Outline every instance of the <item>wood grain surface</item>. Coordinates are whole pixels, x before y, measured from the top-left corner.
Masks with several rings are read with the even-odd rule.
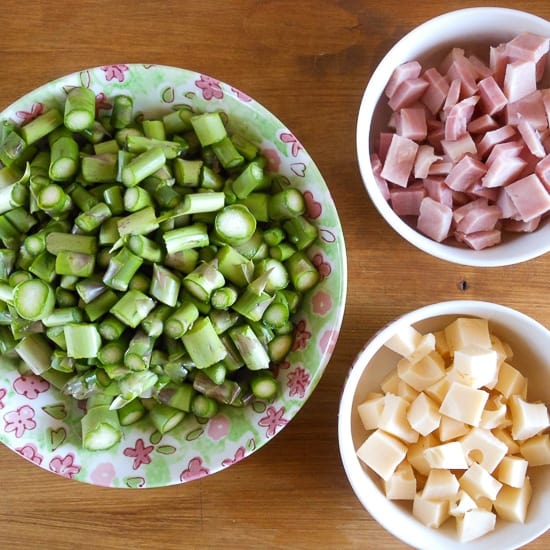
[[[315,159],[331,191],[341,217],[347,247],[349,271],[347,305],[340,338],[322,380],[302,411],[272,442],[242,462],[215,475],[183,485],[161,489],[121,490],[90,486],[52,475],[0,445],[0,549],[52,549],[293,548],[405,548],[404,544],[382,529],[359,504],[347,481],[339,457],[337,441],[337,410],[344,379],[356,354],[375,331],[401,313],[440,300],[468,298],[495,301],[520,310],[550,327],[549,277],[550,255],[512,267],[489,269],[462,267],[429,257],[408,244],[384,223],[367,197],[356,163],[355,124],[360,99],[372,69],[394,42],[423,21],[450,9],[494,4],[490,2],[371,0],[204,0],[190,1],[110,0],[3,0],[0,36],[0,110],[34,87],[65,74],[99,65],[134,62],[166,64],[199,71],[229,83],[251,95],[281,118]],[[499,6],[517,7],[550,19],[550,4],[545,0],[514,2],[501,0]],[[550,532],[527,546],[532,549],[550,548]]]

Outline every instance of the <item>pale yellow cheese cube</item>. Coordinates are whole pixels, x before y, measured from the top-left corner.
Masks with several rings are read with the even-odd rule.
[[[357,456],[361,460],[384,480],[388,480],[407,453],[407,448],[405,444],[393,436],[379,429],[371,433],[357,451]]]
[[[397,437],[407,443],[413,443],[417,441],[419,436],[418,432],[411,427],[407,419],[407,413],[409,402],[397,395],[389,393],[384,396],[384,403],[382,411],[378,421],[378,427],[388,433]]]
[[[494,387],[494,389],[501,393],[507,400],[513,395],[522,395],[526,387],[526,379],[518,370],[505,361],[499,367],[497,382]]]
[[[512,395],[509,400],[509,405],[512,421],[512,437],[517,440],[522,440],[530,438],[541,432],[550,426],[550,421],[547,408],[544,403],[530,403],[516,395]]]
[[[519,445],[512,437],[509,427],[502,427],[491,430],[493,434],[504,443],[508,446],[508,454],[515,454],[519,453]]]
[[[381,388],[384,393],[398,394],[399,384],[399,378],[397,373],[397,369],[393,369],[392,371],[385,376],[381,383]]]
[[[449,345],[446,338],[444,329],[434,332],[435,342],[435,350],[446,360],[450,358],[450,352]]]
[[[440,425],[437,431],[437,434],[441,442],[445,442],[453,440],[458,438],[466,434],[470,431],[471,427],[467,425],[463,422],[458,421],[445,415],[441,415]]]
[[[428,527],[435,528],[439,528],[444,521],[450,516],[449,511],[449,500],[436,500],[424,499],[421,493],[417,493],[413,501],[413,508],[412,513],[415,518]]]
[[[485,429],[492,429],[509,425],[511,424],[511,420],[507,416],[508,409],[506,404],[503,400],[503,397],[500,393],[489,397],[482,414],[479,426]]]
[[[527,476],[522,487],[518,488],[511,487],[504,485],[498,494],[493,504],[496,512],[499,518],[512,522],[525,523],[529,505],[532,495],[532,487],[529,476]]]
[[[459,470],[468,468],[468,466],[462,445],[457,441],[454,441],[427,448],[422,452],[424,456],[431,468],[446,469],[455,469]]]
[[[424,436],[434,431],[439,427],[441,416],[438,410],[438,405],[424,393],[421,391],[410,405],[407,414],[407,418],[411,427],[419,433]]]
[[[419,392],[417,391],[405,382],[399,378],[397,395],[398,395],[410,403],[416,398]]]
[[[443,358],[437,352],[433,351],[416,362],[412,362],[406,359],[401,359],[398,363],[397,367],[398,377],[418,391],[422,391],[426,388],[434,383],[445,375],[445,366]]]
[[[384,396],[382,393],[374,392],[366,396],[368,397],[357,408],[357,410],[364,428],[368,431],[376,429],[378,426],[378,422],[384,406]]]
[[[498,357],[498,362],[499,366],[505,361],[513,358],[513,352],[509,344],[508,344],[492,333],[490,334],[491,346],[496,352]]]
[[[508,447],[488,430],[480,428],[474,427],[463,437],[459,440],[469,463],[472,461],[479,463],[487,472],[492,473],[504,458],[508,451]]]
[[[446,375],[441,378],[423,390],[431,398],[440,405],[449,389],[451,382]]]
[[[478,463],[474,462],[459,479],[460,486],[476,501],[484,497],[492,501],[494,501],[503,485],[482,467]]]
[[[396,469],[389,479],[384,482],[385,493],[388,498],[394,500],[413,500],[416,493],[416,480],[412,466],[404,460]]]
[[[516,456],[505,456],[502,460],[495,472],[495,477],[501,482],[512,487],[521,488],[524,483],[529,463],[523,458]]]
[[[442,499],[451,500],[456,499],[460,486],[456,477],[453,473],[445,469],[432,469],[428,476],[422,491],[422,499],[440,500]]]
[[[497,354],[495,350],[484,348],[477,346],[471,345],[455,350],[452,367],[448,374],[450,380],[453,380],[474,388],[489,387],[494,386],[498,375],[498,369]]]
[[[413,352],[404,357],[411,362],[416,362],[435,350],[435,337],[433,333],[428,333],[421,336],[421,338]]]
[[[459,541],[463,543],[474,540],[483,536],[495,529],[496,521],[496,516],[493,512],[478,508],[465,512],[465,514],[456,518],[456,528]]]
[[[478,508],[477,504],[467,492],[462,489],[459,489],[455,499],[450,501],[450,515],[455,516],[463,516],[466,512]]]
[[[472,388],[463,384],[453,381],[440,407],[439,412],[457,420],[473,426],[478,426],[480,422],[482,413],[489,396],[488,392],[480,389]]]
[[[395,352],[404,357],[408,356],[413,353],[418,346],[422,338],[422,334],[413,327],[411,326],[404,326],[396,334],[386,341],[385,346]]]
[[[444,329],[446,338],[452,355],[454,351],[470,345],[474,345],[486,348],[491,348],[491,343],[490,334],[487,320],[479,318],[458,317]]]
[[[416,471],[424,476],[428,475],[431,469],[430,465],[424,456],[424,450],[436,446],[441,442],[433,434],[429,434],[426,436],[421,436],[416,443],[409,445],[407,453],[407,460]]]
[[[520,453],[528,462],[530,466],[541,466],[550,464],[550,434],[544,433],[525,440],[520,445]]]

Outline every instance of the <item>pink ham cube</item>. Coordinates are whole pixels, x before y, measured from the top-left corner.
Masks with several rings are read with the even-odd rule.
[[[445,180],[445,182],[450,189],[457,191],[466,191],[473,185],[481,181],[487,170],[484,164],[470,155],[465,155],[451,170]]]
[[[426,191],[424,187],[421,183],[417,183],[406,188],[394,188],[390,190],[390,198],[393,209],[399,216],[418,216],[421,202],[426,195]]]
[[[422,96],[421,101],[434,116],[441,110],[449,90],[449,85],[446,79],[439,72],[436,68],[432,67],[423,72],[422,78],[427,81],[429,85]]]
[[[386,158],[380,175],[386,180],[402,187],[406,187],[412,170],[414,165],[416,155],[419,146],[413,141],[407,138],[394,134],[387,152]]]
[[[535,174],[531,174],[506,186],[505,190],[517,209],[521,220],[528,222],[535,218],[544,214],[550,210],[550,195],[543,184]]]
[[[507,65],[505,75],[503,89],[506,96],[510,102],[516,101],[535,92],[537,88],[536,79],[536,63],[533,61],[516,61]]]
[[[493,115],[503,110],[508,102],[508,100],[503,91],[492,76],[489,76],[479,81],[478,86],[478,90],[480,98],[480,107],[485,114]]]
[[[396,91],[400,84],[406,80],[419,78],[422,68],[418,61],[411,61],[399,65],[393,72],[385,89],[385,93],[388,98],[391,98]]]
[[[436,201],[429,197],[425,197],[420,204],[419,215],[417,221],[417,228],[420,232],[438,242],[441,242],[448,237],[452,220],[452,209]]]
[[[423,107],[407,107],[400,110],[396,129],[398,134],[402,136],[418,142],[424,140],[427,135],[427,129],[426,112]]]

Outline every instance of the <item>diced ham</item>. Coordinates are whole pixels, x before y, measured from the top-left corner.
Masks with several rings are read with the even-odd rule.
[[[460,239],[471,248],[475,250],[480,250],[494,246],[500,243],[502,236],[501,231],[497,229],[487,231],[483,231],[467,234],[463,234]]]
[[[444,175],[448,175],[454,165],[453,161],[443,159],[434,162],[430,167],[428,176]]]
[[[471,96],[459,102],[450,108],[445,120],[445,140],[456,140],[467,133],[467,127],[472,117],[476,105],[479,99],[479,96]]]
[[[491,68],[483,61],[475,55],[471,55],[467,57],[471,64],[472,68],[475,72],[475,79],[479,81],[480,80],[485,78],[493,74]]]
[[[420,211],[417,222],[417,228],[420,232],[438,242],[445,240],[449,234],[452,220],[452,209],[436,201],[429,197],[425,197],[420,204]]]
[[[498,157],[502,155],[507,156],[519,156],[523,150],[525,146],[524,142],[520,138],[518,140],[495,144],[490,153],[485,161],[486,165],[489,169],[492,164]]]
[[[541,159],[537,164],[535,168],[535,173],[548,191],[550,192],[550,154]]]
[[[507,65],[504,79],[503,90],[509,102],[514,102],[536,91],[537,87],[536,80],[536,65],[534,61],[515,61]]]
[[[522,117],[518,123],[517,128],[526,145],[529,150],[535,157],[542,158],[544,157],[546,153],[539,134],[527,120]]]
[[[459,162],[455,164],[448,175],[445,180],[446,185],[453,190],[458,191],[466,191],[473,185],[481,181],[482,176],[485,174],[487,169],[483,163],[470,155],[465,155]]]
[[[422,96],[421,101],[433,115],[437,114],[441,109],[449,91],[449,85],[447,81],[435,67],[431,67],[424,72],[422,76],[429,84],[426,90]]]
[[[548,99],[549,101],[548,109],[545,108],[545,98],[544,94],[540,89],[533,93],[517,101],[509,103],[505,109],[505,119],[507,124],[512,125],[517,125],[519,121],[520,117],[526,119],[536,129],[540,131],[548,128],[548,118],[547,114],[550,113],[550,95]]]
[[[389,105],[393,111],[397,111],[402,108],[410,106],[419,100],[429,85],[423,78],[412,78],[404,81],[400,84],[389,100]]]
[[[492,71],[493,76],[498,84],[502,86],[504,82],[506,67],[509,61],[506,51],[506,44],[501,44],[495,47],[490,45],[490,61],[489,65]]]
[[[381,175],[382,166],[382,162],[376,153],[371,153],[370,157],[371,161],[371,165],[373,172],[374,177],[377,184],[385,200],[389,200],[390,196],[389,188],[387,182]]]
[[[409,177],[413,168],[418,146],[415,142],[407,138],[394,134],[391,141],[383,167],[381,172],[381,176],[388,181],[402,187],[407,187]]]
[[[457,103],[458,103],[460,96],[461,83],[459,79],[451,80],[449,87],[448,93],[443,106],[442,113],[445,116],[449,109]]]
[[[466,134],[456,140],[441,140],[441,146],[443,151],[449,158],[452,162],[458,162],[464,155],[469,154],[475,155],[477,152],[477,147],[470,134]]]
[[[482,185],[486,188],[502,187],[510,183],[518,178],[526,166],[527,164],[521,157],[510,155],[505,153],[497,156],[495,158],[488,168],[486,174],[481,178]]]
[[[453,206],[453,191],[444,183],[444,179],[440,177],[429,177],[422,180],[428,196],[434,200],[450,208]]]
[[[540,60],[549,50],[550,40],[546,37],[527,32],[524,32],[519,34],[510,41],[506,43],[506,53],[511,60],[530,60],[536,62]]]
[[[550,89],[544,89],[539,92],[541,97],[541,101],[544,109],[544,112],[546,116],[547,124],[550,125]]]
[[[378,143],[378,156],[382,163],[385,161],[390,144],[394,133],[390,132],[381,132],[379,136]]]
[[[418,183],[405,188],[392,188],[390,191],[390,198],[394,211],[401,216],[418,216],[420,212],[420,204],[427,193],[422,183]]]
[[[502,219],[519,219],[520,215],[515,205],[506,191],[506,187],[501,187],[503,188],[499,188],[499,194],[496,201],[497,206],[499,207],[502,213]]]
[[[400,110],[396,131],[400,135],[415,141],[423,141],[427,135],[427,128],[426,113],[423,107],[405,107]]]
[[[471,203],[477,205],[473,208],[470,208],[461,218],[456,224],[456,231],[466,234],[475,233],[481,231],[489,231],[494,229],[501,216],[501,211],[499,207],[495,205],[482,204],[478,204],[479,200],[483,201],[483,199],[479,199],[473,203]]]
[[[469,97],[476,93],[477,89],[477,85],[475,77],[477,73],[469,60],[463,55],[458,55],[452,62],[447,71],[446,75],[449,80],[459,80],[461,84],[461,97]]]
[[[496,81],[491,75],[478,82],[478,91],[480,99],[479,105],[482,111],[483,112],[489,115],[493,115],[503,110],[508,102],[508,99]]]
[[[420,145],[417,152],[414,165],[414,177],[417,179],[423,179],[427,177],[429,173],[431,167],[434,162],[441,159],[441,156],[435,155],[433,146],[428,145]]]
[[[495,203],[499,195],[499,188],[492,188],[484,187],[481,182],[476,184],[475,184],[468,189],[468,194],[475,198],[484,198],[494,203]]]
[[[402,64],[395,69],[392,74],[385,89],[385,93],[388,98],[391,98],[396,91],[400,84],[406,80],[419,78],[422,68],[418,61],[411,61]]]
[[[513,232],[531,232],[535,231],[538,227],[541,221],[541,217],[536,217],[529,221],[530,222],[525,222],[521,220],[506,219],[503,223],[503,230]]]
[[[486,133],[477,145],[477,151],[480,156],[483,157],[487,156],[495,145],[509,140],[516,136],[516,131],[514,127],[510,125],[506,125],[494,130],[490,131]]]
[[[467,215],[469,211],[479,209],[477,208],[488,206],[488,201],[483,198],[479,198],[474,200],[471,200],[455,208],[453,212],[453,220],[456,225]]]
[[[517,209],[522,220],[528,222],[535,218],[544,214],[550,210],[550,195],[542,183],[534,173],[510,184],[504,188]]]
[[[487,114],[483,114],[471,120],[468,125],[467,129],[470,133],[477,134],[481,134],[491,130],[497,129],[499,127],[499,123],[491,116]]]

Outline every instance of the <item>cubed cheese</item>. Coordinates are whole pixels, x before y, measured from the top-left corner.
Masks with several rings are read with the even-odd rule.
[[[445,443],[428,448],[423,451],[424,456],[431,468],[455,469],[459,470],[468,468],[468,466],[462,445],[456,441]]]
[[[434,431],[439,427],[441,416],[438,410],[438,405],[424,393],[421,391],[410,405],[407,412],[407,419],[412,428],[422,435],[424,436]]]
[[[520,453],[528,462],[530,466],[541,466],[550,464],[550,434],[546,433],[527,439],[520,444]]]
[[[425,476],[429,474],[431,467],[424,455],[424,450],[436,446],[441,442],[432,434],[428,434],[427,436],[421,436],[416,443],[409,445],[407,453],[407,460],[411,465],[415,471]]]
[[[378,423],[378,427],[388,433],[397,437],[403,441],[409,443],[413,443],[417,441],[419,436],[418,432],[411,427],[407,419],[407,410],[409,405],[408,401],[397,395],[389,393],[384,396],[384,405]]]
[[[365,401],[358,406],[357,410],[364,428],[368,431],[378,428],[378,421],[381,415],[384,405],[384,395],[377,392],[375,392],[368,395]]]
[[[504,485],[498,494],[494,503],[495,510],[499,517],[508,521],[521,523],[525,523],[529,503],[532,496],[532,488],[530,478],[526,477],[523,485],[520,489]]]
[[[470,431],[471,427],[463,422],[458,421],[445,415],[441,415],[440,425],[437,431],[437,434],[441,442],[447,442],[458,438],[466,434]]]
[[[450,514],[455,517],[464,515],[468,511],[477,508],[476,502],[470,497],[466,491],[459,489],[456,498],[450,502]]]
[[[488,430],[480,428],[472,428],[470,432],[460,439],[461,444],[468,461],[473,461],[479,463],[487,472],[492,473],[507,453],[509,448]]]
[[[449,389],[450,384],[450,380],[445,376],[444,376],[431,385],[424,389],[424,392],[432,399],[440,405]]]
[[[509,400],[509,407],[512,419],[512,437],[517,440],[524,440],[534,436],[550,426],[550,422],[547,408],[544,403],[529,403],[517,395],[513,395]]]
[[[396,368],[389,373],[385,376],[381,383],[381,388],[384,393],[389,393],[398,394],[399,384],[399,379]]]
[[[479,426],[486,429],[492,429],[509,425],[511,421],[507,417],[507,407],[503,400],[503,396],[500,394],[490,396],[483,411]]]
[[[514,367],[505,361],[500,365],[497,382],[494,387],[494,389],[501,393],[507,400],[513,395],[520,395],[524,390],[526,383],[526,378]]]
[[[498,359],[498,365],[500,366],[504,361],[513,357],[513,354],[510,346],[505,342],[499,338],[495,335],[491,333],[490,336],[492,349],[496,351]]]
[[[406,445],[393,436],[379,429],[377,429],[367,438],[357,451],[357,455],[360,459],[383,479],[386,480],[390,478],[396,468],[406,455],[407,451]]]
[[[455,350],[452,367],[448,375],[450,379],[474,388],[480,388],[483,386],[493,386],[497,380],[498,370],[497,354],[495,350],[480,347],[480,346],[471,345]]]
[[[400,379],[398,385],[398,389],[397,394],[408,402],[411,403],[417,396],[420,393],[405,382]]]
[[[495,477],[501,482],[512,487],[519,488],[523,486],[525,479],[528,465],[528,461],[523,458],[516,456],[505,456],[502,460],[495,472]]]
[[[449,517],[449,500],[441,500],[437,501],[423,498],[421,493],[417,493],[413,501],[413,516],[425,525],[432,528],[439,528],[444,521]]]
[[[491,342],[487,319],[461,317],[456,319],[445,328],[445,335],[452,355],[454,350],[461,349],[470,345],[474,345],[486,348],[491,348]]]
[[[385,493],[388,498],[394,500],[413,500],[417,491],[416,486],[416,479],[412,467],[408,462],[404,461],[397,467],[395,471],[388,480],[384,482]]]
[[[468,511],[462,516],[458,516],[456,519],[457,534],[460,542],[468,542],[478,538],[494,530],[496,523],[496,515],[492,512],[478,508]]]
[[[413,353],[418,346],[423,335],[412,326],[405,326],[400,328],[400,329],[396,334],[386,341],[385,346],[404,357],[408,356]]]
[[[435,342],[435,350],[446,360],[450,358],[450,352],[449,345],[446,338],[444,330],[434,332]]]
[[[476,501],[484,496],[494,502],[497,495],[502,488],[502,484],[483,468],[478,463],[474,462],[459,479],[460,486]]]
[[[423,335],[422,335],[420,340],[417,346],[411,354],[405,356],[409,361],[414,362],[418,361],[430,353],[435,350],[435,337],[433,333],[428,333]]]
[[[461,422],[474,426],[478,426],[480,422],[482,413],[489,396],[488,392],[480,389],[476,389],[457,382],[453,381],[439,409],[440,413],[444,414]]]
[[[398,363],[397,367],[398,377],[418,391],[422,391],[429,386],[435,383],[445,375],[445,364],[443,359],[437,352],[433,351],[416,362],[412,362],[407,359],[401,359]]]
[[[519,445],[513,438],[508,427],[503,427],[501,428],[497,428],[491,431],[493,434],[504,443],[508,446],[508,454],[515,454],[519,453]]]
[[[453,473],[445,469],[432,469],[428,476],[422,491],[422,499],[441,500],[439,499],[453,500],[457,497],[460,486],[456,477]]]

